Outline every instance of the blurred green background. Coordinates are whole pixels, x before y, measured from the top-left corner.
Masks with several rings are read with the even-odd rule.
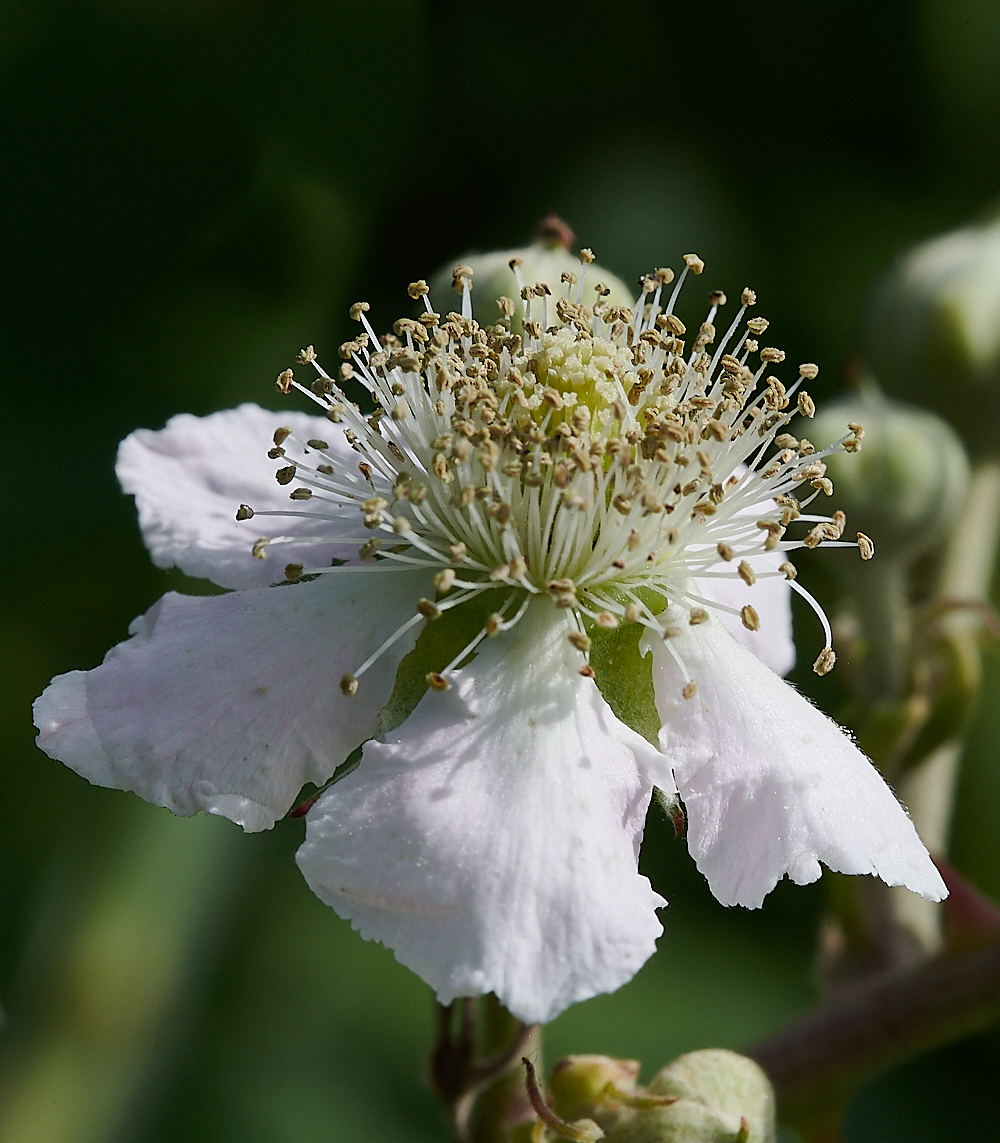
[[[29,704],[55,672],[96,665],[133,618],[182,577],[152,568],[112,469],[117,442],[136,426],[159,427],[176,411],[206,413],[246,399],[277,407],[272,378],[309,342],[327,358],[352,331],[346,309],[357,297],[371,300],[377,327],[408,311],[404,286],[468,250],[521,244],[544,212],[558,210],[606,266],[628,279],[694,249],[707,260],[705,288],[753,286],[788,358],[822,364],[816,396],[836,393],[859,342],[866,299],[877,277],[910,242],[960,223],[993,200],[1000,144],[1000,6],[995,0],[663,2],[620,8],[602,2],[422,3],[406,0],[5,0],[0,6],[0,208],[7,289],[0,311],[10,564],[0,603],[4,736],[0,854],[0,1140],[4,1143],[264,1143],[440,1140],[445,1128],[424,1078],[433,1015],[428,991],[381,947],[366,944],[307,891],[292,861],[301,821],[249,838],[223,819],[175,819],[127,794],[93,788],[34,749]],[[813,953],[822,889],[781,886],[759,914],[718,907],[663,821],[651,817],[643,867],[670,902],[660,952],[628,987],[570,1010],[547,1031],[547,1056],[593,1050],[643,1059],[647,1074],[686,1048],[743,1045],[805,1009],[814,998]],[[851,1105],[848,1140],[959,1140],[993,1134],[1000,1036],[986,1035],[945,1050],[872,1083]],[[1000,897],[999,657],[995,655],[962,779],[954,860],[981,889]],[[799,616],[806,663],[819,647],[811,621]]]

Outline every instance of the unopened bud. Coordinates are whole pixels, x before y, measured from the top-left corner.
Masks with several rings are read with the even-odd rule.
[[[955,431],[934,414],[885,396],[870,382],[860,394],[847,396],[817,414],[811,429],[817,448],[823,448],[846,436],[857,436],[856,428],[863,425],[864,441],[859,451],[835,452],[826,458],[827,474],[835,484],[837,506],[845,511],[853,526],[869,541],[862,544],[862,556],[870,559],[873,544],[884,557],[898,557],[909,561],[932,549],[954,518],[967,496],[969,475],[965,451]]]
[[[982,224],[960,228],[918,245],[905,254],[882,282],[870,314],[867,357],[888,392],[933,408],[956,428],[975,455],[1000,455],[1000,301],[1000,215]]]
[[[510,320],[512,333],[522,333],[526,302],[522,298],[512,265],[518,270],[525,285],[535,296],[531,301],[532,321],[540,322],[544,313],[540,293],[533,289],[536,284],[547,288],[545,311],[549,325],[563,324],[555,306],[560,299],[568,298],[571,303],[576,303],[582,267],[587,269],[581,303],[592,307],[595,300],[593,286],[600,281],[610,291],[604,300],[612,307],[630,307],[634,301],[633,291],[614,275],[587,259],[583,260],[564,246],[552,226],[540,232],[536,242],[519,249],[467,255],[465,261],[476,277],[475,312],[481,322],[491,323],[498,312],[506,316],[510,307],[500,299],[515,299]],[[448,298],[452,280],[451,267],[446,267],[431,279],[431,298]],[[445,308],[452,308],[450,300]]]
[[[618,1117],[620,1109],[607,1099],[609,1088],[625,1093],[631,1093],[635,1090],[640,1068],[639,1060],[620,1060],[601,1055],[573,1055],[560,1060],[553,1069],[548,1084],[556,1114],[565,1120],[592,1119],[607,1131]]]
[[[754,1061],[727,1050],[711,1049],[688,1053],[661,1070],[648,1086],[649,1095],[671,1096],[676,1100],[671,1105],[636,1111],[606,1136],[617,1143],[663,1143],[682,1140],[686,1143],[720,1143],[739,1140],[743,1143],[771,1143],[776,1134],[774,1094],[766,1075]]]

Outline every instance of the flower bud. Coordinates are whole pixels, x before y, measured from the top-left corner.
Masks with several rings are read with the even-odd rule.
[[[909,562],[930,549],[938,541],[963,504],[968,491],[969,468],[964,449],[956,433],[935,414],[887,397],[870,380],[860,392],[845,396],[819,414],[809,425],[809,436],[816,448],[823,448],[849,433],[849,424],[864,426],[863,442],[857,453],[835,452],[826,459],[828,477],[833,481],[834,495],[828,506],[824,495],[812,506],[814,510],[842,509],[848,518],[844,538],[852,538],[859,532],[874,542],[875,558],[898,558]]]
[[[544,297],[536,296],[531,299],[531,319],[550,326],[560,324],[556,309],[556,299],[566,298],[575,303],[579,294],[584,305],[591,307],[600,300],[611,307],[633,307],[638,291],[632,290],[613,274],[591,261],[589,251],[582,252],[589,257],[578,256],[570,247],[573,237],[563,223],[542,226],[538,239],[522,248],[468,255],[463,258],[464,268],[470,270],[476,316],[482,326],[492,325],[504,316],[501,299],[507,299],[514,304],[510,317],[512,333],[521,333],[527,301],[523,300],[512,260],[526,290],[544,284],[550,292]],[[442,313],[460,308],[454,286],[451,266],[442,269],[432,280],[430,296],[435,309]],[[580,294],[579,283],[582,277],[583,289]]]
[[[651,1095],[675,1097],[676,1101],[670,1105],[638,1111],[622,1120],[606,1137],[616,1143],[751,1143],[772,1143],[776,1133],[774,1095],[766,1075],[754,1061],[727,1050],[710,1049],[685,1054],[661,1070],[653,1079],[648,1090]]]
[[[619,1109],[608,1101],[611,1092],[630,1093],[634,1092],[640,1068],[639,1061],[619,1060],[600,1055],[574,1055],[559,1061],[555,1066],[549,1079],[548,1087],[553,1099],[553,1110],[564,1120],[592,1119],[606,1129],[617,1116]]]
[[[876,293],[870,316],[867,356],[889,393],[908,397],[936,410],[956,427],[975,455],[1000,455],[1000,219],[1000,215],[984,223],[955,230],[916,246],[900,259]]]

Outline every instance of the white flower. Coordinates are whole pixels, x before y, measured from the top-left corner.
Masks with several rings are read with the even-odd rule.
[[[790,665],[788,585],[800,591],[787,552],[822,542],[842,546],[843,518],[809,512],[814,497],[832,492],[820,452],[782,432],[795,409],[811,416],[813,402],[801,391],[765,374],[784,356],[755,342],[768,323],[746,317],[751,291],[716,347],[719,294],[688,348],[673,309],[683,278],[702,263],[693,256],[668,296],[670,270],[650,277],[634,310],[584,301],[584,273],[558,290],[520,283],[524,337],[473,321],[468,268],[456,270],[462,313],[434,314],[423,282],[410,287],[426,311],[379,344],[360,304],[352,309],[365,332],[342,348],[342,377],[356,376],[373,396],[375,415],[363,416],[307,349],[299,357],[319,375],[308,389],[285,372],[278,386],[312,395],[328,419],[272,415],[250,405],[206,418],[175,417],[161,433],[136,432],[121,445],[118,467],[155,561],[239,590],[216,597],[164,596],[97,669],[58,676],[35,705],[40,747],[99,785],[127,788],[182,815],[206,809],[258,831],[288,812],[304,782],[322,785],[362,742],[361,763],[326,790],[311,809],[299,863],[312,888],[367,937],[382,940],[434,987],[441,1001],[493,991],[522,1020],[547,1020],[571,1003],[625,983],[654,950],[661,900],[637,870],[638,849],[653,785],[686,803],[691,851],[720,901],[756,907],[781,876],[812,882],[824,864],[847,873],[869,872],[938,900],[946,891],[902,807],[845,734],[776,675]],[[827,620],[817,608],[828,638],[815,669],[832,667]],[[857,449],[858,425],[835,448]],[[258,536],[265,516],[281,533]]]

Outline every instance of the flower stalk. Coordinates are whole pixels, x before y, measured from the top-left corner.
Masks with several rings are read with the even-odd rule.
[[[505,1143],[511,1128],[530,1117],[530,1107],[526,1102],[518,1060],[527,1051],[540,1059],[542,1026],[525,1024],[514,1017],[491,994],[480,998],[464,998],[447,1005],[436,1003],[438,1034],[430,1059],[431,1086],[447,1109],[455,1138],[461,1143]]]

